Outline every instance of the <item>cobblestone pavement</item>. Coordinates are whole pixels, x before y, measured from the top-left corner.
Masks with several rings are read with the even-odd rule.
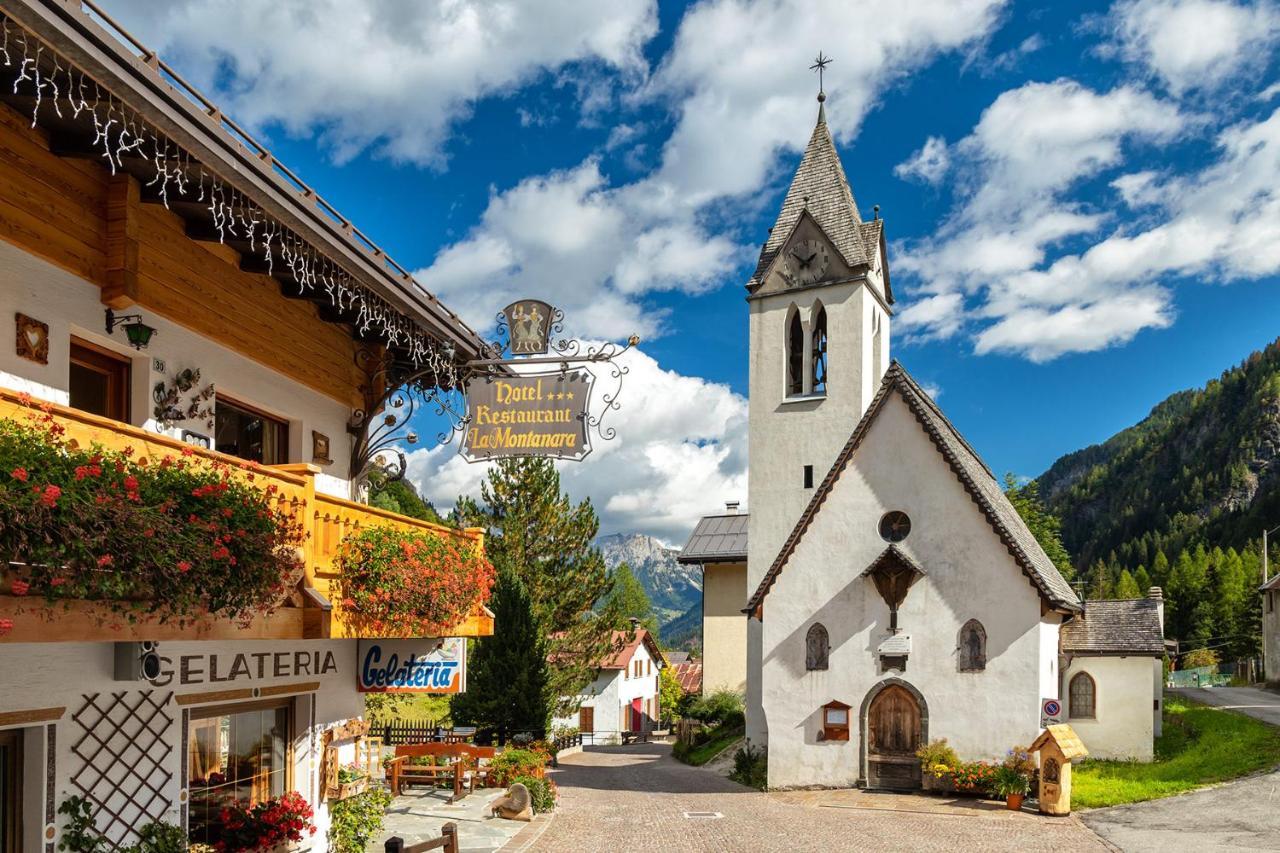
[[[755,853],[761,851],[894,851],[1105,851],[1110,849],[1075,818],[1055,819],[985,807],[970,800],[950,805],[938,798],[877,795],[850,791],[765,794],[749,790],[711,772],[674,762],[668,745],[646,744],[627,747],[597,747],[564,759],[553,777],[561,789],[561,803],[548,827],[527,850],[543,853],[616,853],[620,851],[660,851],[666,853]],[[696,812],[719,813],[719,818],[684,816]]]

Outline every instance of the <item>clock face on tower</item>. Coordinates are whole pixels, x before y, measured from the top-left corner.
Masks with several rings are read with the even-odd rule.
[[[792,284],[800,285],[813,283],[821,279],[828,269],[830,261],[828,250],[824,242],[816,239],[795,242],[787,249],[782,271]]]

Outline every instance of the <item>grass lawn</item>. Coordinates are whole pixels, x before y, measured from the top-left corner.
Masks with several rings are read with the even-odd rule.
[[[713,730],[711,738],[705,743],[691,748],[686,751],[677,744],[677,748],[673,749],[673,754],[679,761],[696,766],[701,766],[713,759],[731,744],[743,737],[744,729],[740,726],[731,726],[727,728],[721,726]]]
[[[1149,764],[1119,761],[1086,761],[1072,769],[1072,804],[1077,807],[1092,808],[1130,803],[1178,794],[1206,784],[1228,780],[1280,764],[1280,729],[1238,713],[1169,697],[1164,706],[1163,734],[1155,743],[1156,760]]]

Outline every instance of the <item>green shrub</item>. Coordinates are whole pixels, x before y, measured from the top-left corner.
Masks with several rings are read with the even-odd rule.
[[[519,783],[524,785],[529,790],[532,805],[535,815],[554,811],[558,794],[558,790],[554,783],[548,779],[522,775],[513,779],[511,784]]]
[[[752,745],[749,741],[734,753],[734,769],[729,777],[735,781],[753,788],[764,790],[767,786],[767,753],[763,750]]]
[[[743,697],[740,693],[726,689],[722,689],[701,697],[690,705],[688,716],[710,724],[719,724],[725,722],[726,718],[733,717],[737,719],[737,724],[741,724],[745,708]]]
[[[1030,788],[1030,777],[1017,768],[1006,763],[995,768],[988,782],[988,791],[997,798],[1006,798],[1013,795],[1026,795]]]
[[[495,783],[500,786],[508,786],[519,776],[534,776],[547,765],[549,757],[545,752],[529,749],[509,748],[500,753],[490,764],[491,774]]]
[[[385,812],[392,800],[390,793],[383,788],[375,788],[359,795],[331,803],[329,807],[331,823],[327,837],[331,853],[363,853],[369,842],[382,828]]]
[[[161,822],[153,822],[145,825],[138,831],[139,839],[138,843],[124,849],[124,853],[185,853],[188,849],[188,842],[186,834],[181,827]]]
[[[961,763],[955,750],[950,747],[946,738],[934,740],[919,748],[916,753],[916,757],[920,759],[924,772],[937,776],[942,776],[956,769]]]

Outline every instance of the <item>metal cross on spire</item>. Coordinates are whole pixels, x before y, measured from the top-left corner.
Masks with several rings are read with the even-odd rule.
[[[821,50],[814,62],[810,67],[810,71],[816,71],[819,75],[820,87],[818,97],[819,103],[824,102],[826,98],[823,83],[823,73],[825,69],[833,60],[829,57],[824,56]]]

